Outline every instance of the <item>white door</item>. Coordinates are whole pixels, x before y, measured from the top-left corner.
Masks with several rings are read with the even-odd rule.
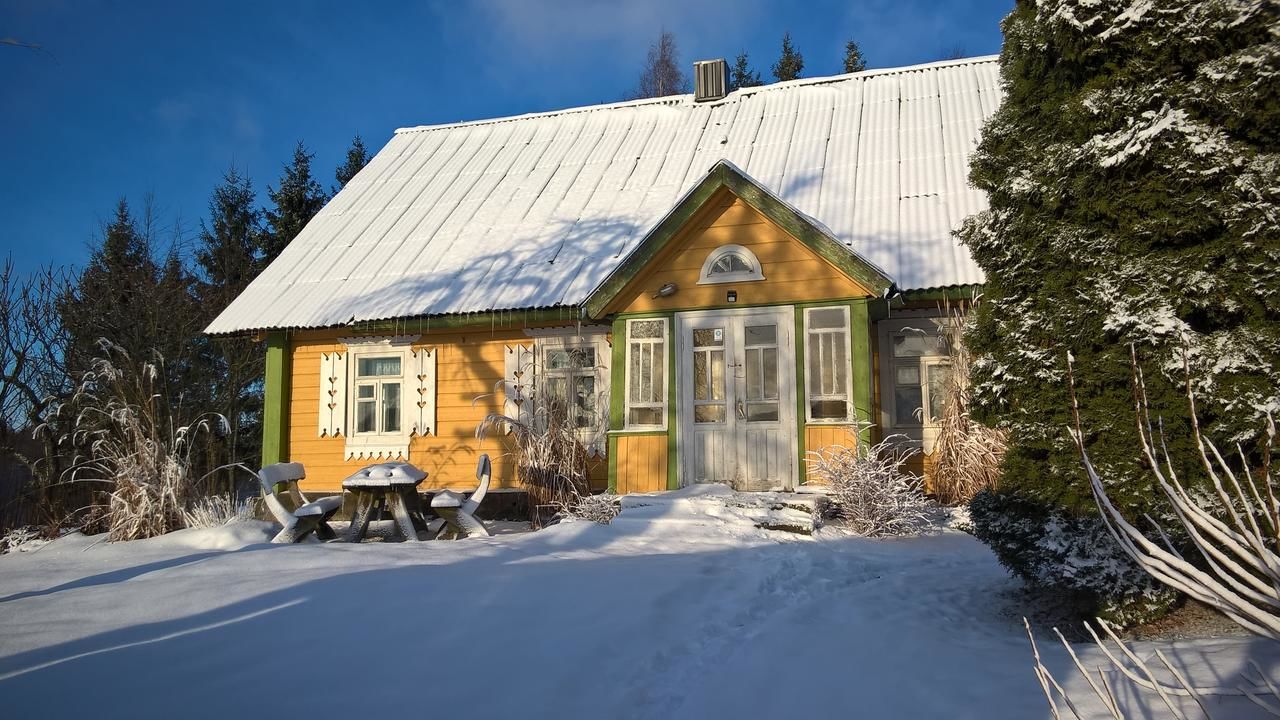
[[[677,444],[684,483],[724,482],[744,491],[794,487],[796,478],[795,370],[792,331],[794,313],[790,307],[780,309],[689,312],[677,315],[679,364],[678,393],[680,428]]]

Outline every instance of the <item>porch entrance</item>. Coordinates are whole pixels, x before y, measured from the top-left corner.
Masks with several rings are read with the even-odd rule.
[[[795,312],[791,306],[774,308],[685,312],[677,314],[678,400],[679,433],[677,439],[682,484],[721,482],[742,490],[793,489],[796,483],[796,375],[793,332]]]

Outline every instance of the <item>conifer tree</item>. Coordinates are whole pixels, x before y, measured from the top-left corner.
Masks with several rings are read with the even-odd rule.
[[[772,72],[777,81],[785,81],[799,79],[804,66],[803,56],[792,47],[790,33],[786,32],[783,37],[781,55],[777,63],[772,66]]]
[[[1085,446],[1110,483],[1107,493],[1137,521],[1143,512],[1162,513],[1138,450],[1130,354],[1132,344],[1145,380],[1153,421],[1159,419],[1175,467],[1185,482],[1203,475],[1192,444],[1183,366],[1185,354],[1205,436],[1256,453],[1267,415],[1280,407],[1280,189],[1280,92],[1280,46],[1276,5],[1189,0],[1155,0],[1138,13],[1123,5],[1071,0],[1020,0],[1003,25],[1005,39],[1000,64],[1006,99],[986,127],[972,165],[971,182],[988,193],[990,209],[968,219],[959,234],[986,275],[985,298],[966,338],[973,353],[973,399],[981,420],[1006,426],[1012,433],[998,493],[974,499],[974,526],[1006,564],[1025,577],[1090,591],[1107,602],[1143,592],[1115,579],[1110,537],[1094,518],[1094,502],[1068,429],[1072,426],[1067,357],[1073,356]]]
[[[285,166],[277,188],[268,187],[268,196],[275,207],[264,210],[268,230],[261,234],[260,263],[263,268],[277,257],[284,248],[323,207],[328,198],[311,173],[311,162],[314,155],[308,152],[300,140],[295,147],[291,162]]]
[[[198,284],[198,295],[210,321],[216,313],[229,306],[255,276],[260,264],[259,250],[263,245],[262,212],[256,208],[256,197],[249,179],[232,166],[225,174],[221,185],[214,190],[209,205],[209,217],[202,224],[195,256],[202,275]],[[260,439],[262,399],[260,392],[265,356],[261,343],[242,337],[214,338],[210,362],[215,368],[215,381],[211,389],[212,410],[222,413],[230,425],[223,461],[256,463]]]
[[[732,91],[743,88],[759,86],[763,84],[758,71],[753,70],[749,65],[748,55],[745,50],[736,56],[734,64],[730,69],[729,91]]]
[[[359,134],[354,136],[351,146],[348,149],[343,163],[335,170],[335,177],[339,184],[333,188],[332,194],[336,194],[340,190],[368,163],[371,158]]]
[[[650,46],[636,89],[631,95],[631,99],[654,98],[689,92],[689,79],[680,67],[679,54],[674,34],[664,30],[655,44]]]
[[[854,40],[851,39],[846,42],[843,64],[843,73],[852,73],[864,71],[866,67],[865,59],[858,45]]]

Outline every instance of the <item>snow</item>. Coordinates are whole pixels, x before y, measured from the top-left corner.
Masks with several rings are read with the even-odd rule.
[[[954,529],[902,540],[866,540],[824,530],[812,538],[762,530],[713,501],[720,489],[702,489],[631,500],[611,525],[572,521],[542,531],[452,542],[269,545],[270,525],[250,522],[116,545],[73,534],[31,552],[0,556],[0,692],[7,716],[52,718],[108,716],[225,718],[363,714],[368,711],[463,714],[469,717],[651,718],[686,717],[1048,718],[1017,609],[1005,604],[1017,587],[982,544]],[[1280,653],[1251,638],[1134,644],[1143,655],[1161,647],[1201,682],[1212,677],[1204,662],[1234,672],[1250,657],[1274,671]],[[1064,650],[1046,639],[1040,647],[1055,675],[1079,693],[1084,683],[1071,675]],[[1251,717],[1248,703],[1237,703],[1219,717]]]

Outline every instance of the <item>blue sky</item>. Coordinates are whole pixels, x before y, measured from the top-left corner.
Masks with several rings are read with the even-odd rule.
[[[858,40],[871,67],[890,67],[937,60],[957,48],[969,56],[997,53],[1000,45],[999,23],[1013,0],[778,2],[759,0],[660,0],[633,2],[480,0],[475,2],[101,2],[94,0],[0,0],[0,36],[42,45],[41,52],[0,45],[0,124],[5,172],[0,173],[0,247],[26,271],[46,263],[81,264],[118,198],[127,197],[136,209],[150,193],[160,221],[191,242],[206,212],[209,194],[231,164],[250,175],[262,201],[299,139],[315,154],[315,167],[325,187],[355,132],[376,152],[398,127],[499,116],[619,100],[634,86],[646,50],[663,27],[675,33],[684,63],[746,51],[764,78],[778,54],[782,31],[790,31],[809,77],[839,73],[845,39]]]

